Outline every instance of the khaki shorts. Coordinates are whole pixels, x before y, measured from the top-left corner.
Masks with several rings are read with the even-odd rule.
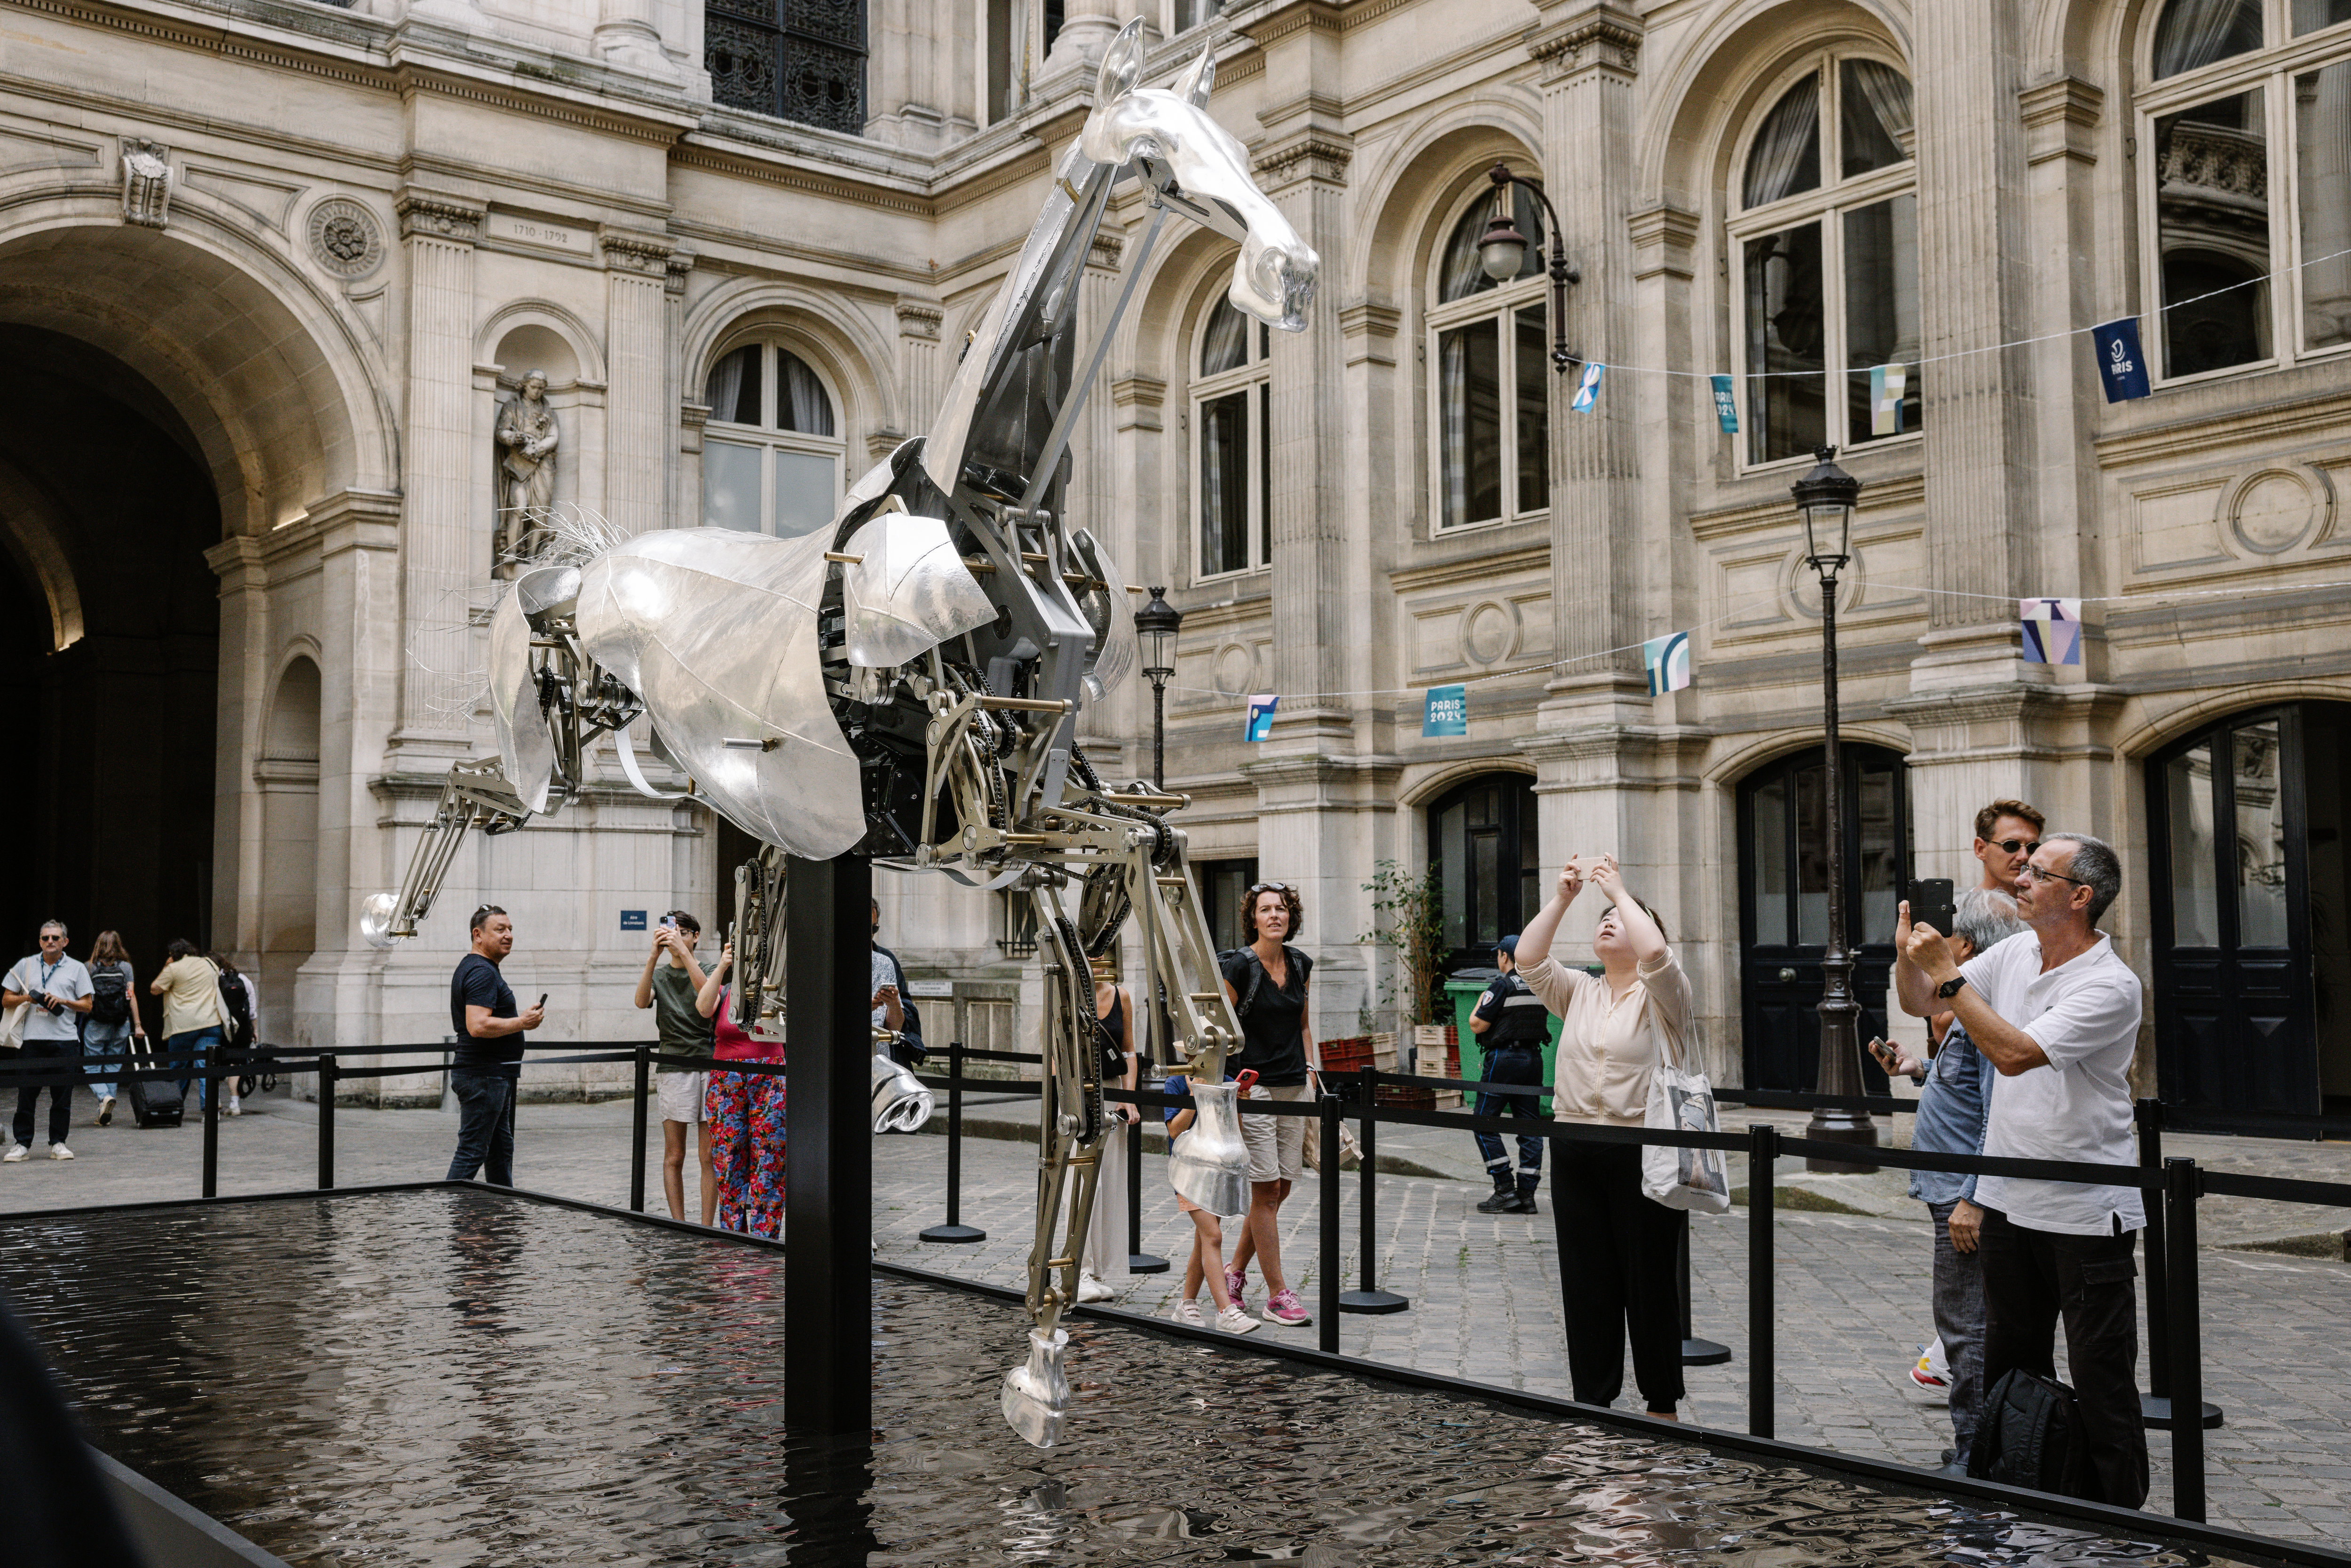
[[[700,1071],[660,1071],[655,1074],[658,1112],[662,1121],[697,1124],[704,1120],[703,1107],[705,1075]]]
[[[1249,1162],[1249,1180],[1253,1183],[1301,1179],[1303,1172],[1302,1154],[1307,1119],[1290,1115],[1254,1115],[1244,1113],[1239,1119]],[[1246,1098],[1296,1103],[1312,1101],[1311,1085],[1270,1088],[1259,1083],[1249,1090]]]

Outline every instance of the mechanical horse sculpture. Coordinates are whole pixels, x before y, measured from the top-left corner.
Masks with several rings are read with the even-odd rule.
[[[491,617],[488,654],[499,758],[456,764],[400,893],[370,899],[361,928],[381,946],[414,934],[468,829],[502,832],[559,808],[582,785],[585,748],[608,732],[634,786],[651,795],[628,728],[641,715],[696,794],[768,847],[738,872],[738,1020],[759,1036],[778,1037],[783,857],[869,853],[883,863],[1023,894],[1034,903],[1045,980],[1037,1228],[1029,1262],[1029,1356],[1005,1378],[1001,1406],[1014,1429],[1040,1447],[1058,1439],[1071,1396],[1061,1364],[1107,1118],[1088,958],[1131,917],[1139,926],[1147,991],[1165,998],[1159,1054],[1195,1075],[1199,1123],[1173,1151],[1176,1189],[1218,1213],[1246,1207],[1245,1161],[1223,1058],[1239,1039],[1188,868],[1185,834],[1166,821],[1186,798],[1102,781],[1076,743],[1079,713],[1128,674],[1136,653],[1127,587],[1099,539],[1064,518],[1070,433],[1167,214],[1176,214],[1239,242],[1229,299],[1247,315],[1290,331],[1302,329],[1319,261],[1254,182],[1243,147],[1207,116],[1213,47],[1169,90],[1140,87],[1144,45],[1136,21],[1107,50],[1091,111],[1006,282],[972,333],[935,423],[857,481],[831,528],[795,539],[702,528],[655,532],[525,566]],[[1081,271],[1115,183],[1142,179],[1156,211],[1126,263],[1123,292],[1081,357],[1076,317]],[[876,1061],[876,1123],[908,1113]]]

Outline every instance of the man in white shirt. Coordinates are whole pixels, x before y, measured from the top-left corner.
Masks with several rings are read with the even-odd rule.
[[[2016,882],[2017,915],[2029,927],[1959,966],[1942,935],[1899,914],[1895,976],[1903,1009],[1916,1017],[1951,1009],[1997,1071],[1983,1151],[1988,1155],[2124,1166],[2136,1165],[2128,1073],[2141,1017],[2141,983],[2095,925],[2121,890],[2120,862],[2108,844],[2085,834],[2046,834]],[[2134,1250],[2145,1217],[2138,1189],[1982,1176],[1977,1188],[1987,1319],[1983,1377],[1988,1390],[2012,1367],[2054,1379],[2053,1331],[2062,1311],[2082,1421],[2089,1500],[2137,1509],[2148,1492],[2147,1454],[2135,1376],[2137,1352]]]

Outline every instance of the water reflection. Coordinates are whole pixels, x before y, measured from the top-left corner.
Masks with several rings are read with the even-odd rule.
[[[1019,1442],[996,1415],[998,1369],[1020,1343],[1026,1322],[1015,1309],[930,1287],[882,1281],[874,1312],[877,1431],[872,1443],[794,1443],[782,1432],[782,1255],[486,1194],[434,1191],[15,1221],[0,1234],[0,1272],[103,1448],[298,1565],[771,1564],[1280,1561],[1323,1568],[1401,1564],[1823,1565],[2172,1563],[2203,1559],[1873,1492],[1856,1486],[1087,1323],[1071,1326],[1086,1384],[1063,1447],[1042,1452]]]

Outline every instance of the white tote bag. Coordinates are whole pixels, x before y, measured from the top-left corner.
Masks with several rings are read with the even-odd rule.
[[[1646,1197],[1670,1208],[1707,1214],[1723,1214],[1730,1207],[1726,1161],[1720,1149],[1651,1145],[1643,1149],[1643,1192]],[[1658,1063],[1652,1074],[1643,1124],[1648,1129],[1713,1133],[1719,1131],[1716,1103],[1707,1076],[1686,1071],[1672,1060],[1666,1033],[1652,1018],[1651,1026],[1659,1041]]]

